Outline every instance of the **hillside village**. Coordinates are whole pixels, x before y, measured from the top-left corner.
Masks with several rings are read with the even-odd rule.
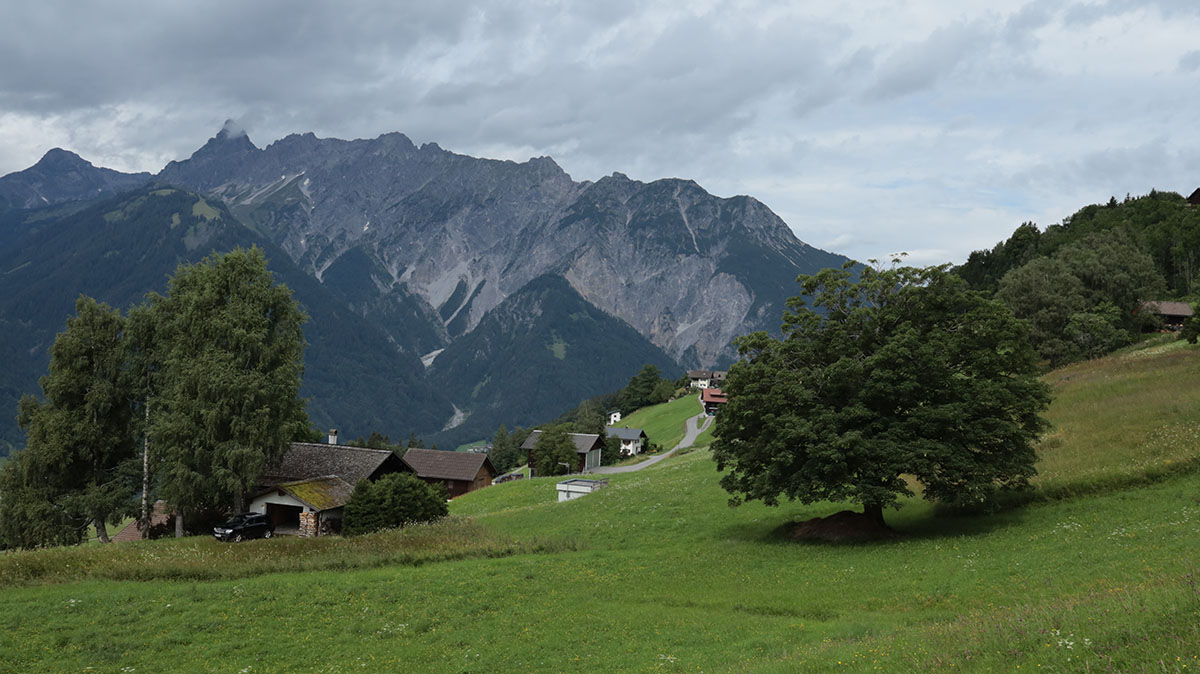
[[[447,451],[414,447],[397,450],[340,444],[337,429],[330,430],[325,443],[293,442],[276,465],[268,466],[249,495],[247,512],[264,515],[273,535],[295,535],[305,537],[341,534],[344,509],[351,499],[355,485],[364,480],[373,482],[389,474],[409,474],[441,490],[448,500],[510,480],[544,476],[536,470],[538,441],[544,431],[534,429],[520,446],[526,464],[501,476],[489,456],[490,445],[483,451]],[[650,462],[630,463],[631,459],[641,459],[651,445],[644,429],[614,425],[622,419],[619,411],[611,412],[603,434],[568,433],[577,457],[570,465],[555,466],[568,476],[641,470],[670,455],[677,449],[691,446],[697,435],[709,427],[717,409],[707,396],[720,391],[710,386],[711,372],[689,371],[690,387],[679,390],[683,399],[691,400],[697,414],[683,421],[697,432],[685,435],[672,449],[658,452]],[[145,538],[166,533],[174,512],[169,503],[156,501]],[[130,521],[113,536],[114,541],[123,542],[142,538],[139,521]],[[602,461],[606,454],[612,466]]]

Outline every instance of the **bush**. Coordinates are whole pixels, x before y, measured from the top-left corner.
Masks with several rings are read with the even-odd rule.
[[[343,518],[343,533],[347,535],[363,534],[387,528],[400,527],[410,523],[437,520],[449,514],[444,489],[431,485],[410,474],[394,473],[385,476],[374,482],[363,480],[357,484],[350,500],[345,507]]]

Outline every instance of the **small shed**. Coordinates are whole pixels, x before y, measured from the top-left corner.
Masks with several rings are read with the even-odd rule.
[[[602,452],[605,446],[605,440],[598,434],[583,434],[571,433],[570,437],[575,446],[578,457],[577,463],[570,472],[583,473],[600,465]],[[530,467],[530,476],[534,477],[534,467],[536,463],[535,448],[537,441],[541,436],[542,431],[534,430],[522,445],[522,449],[528,451],[528,463]]]
[[[563,481],[557,483],[558,501],[561,502],[578,498],[591,493],[599,489],[604,488],[608,484],[607,480],[600,480],[576,478]]]
[[[353,493],[353,486],[336,475],[329,475],[309,479],[282,483],[260,493],[252,500],[249,507],[249,511],[265,514],[279,533],[309,537],[340,532],[343,509]]]
[[[606,435],[610,438],[617,438],[620,442],[620,453],[624,456],[633,456],[642,452],[646,445],[648,439],[643,429],[635,428],[608,426],[606,429]]]
[[[409,448],[403,456],[403,461],[415,470],[417,477],[431,484],[439,484],[445,487],[450,499],[491,485],[498,474],[487,454],[481,453]]]

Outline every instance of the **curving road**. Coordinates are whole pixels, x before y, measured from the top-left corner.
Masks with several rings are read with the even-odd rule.
[[[678,449],[691,446],[700,434],[709,428],[714,418],[707,415],[703,412],[686,420],[685,425],[685,435],[679,443],[668,451],[642,462],[625,466],[601,466],[593,469],[588,473],[595,474],[608,474],[634,472],[651,466],[669,457]]]

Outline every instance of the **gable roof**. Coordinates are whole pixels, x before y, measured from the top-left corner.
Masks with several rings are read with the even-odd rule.
[[[166,526],[171,521],[171,513],[168,512],[166,503],[160,499],[154,502],[150,515],[151,522],[151,526]],[[136,519],[109,538],[113,542],[124,542],[137,540],[141,540],[141,533],[138,527],[138,522]]]
[[[310,479],[282,483],[273,488],[285,493],[319,511],[327,510],[344,506],[350,499],[354,489],[352,485],[334,474]]]
[[[351,485],[374,475],[381,467],[395,472],[412,470],[391,451],[318,443],[293,443],[278,465],[265,470],[260,482],[265,485],[273,485],[335,475]]]
[[[603,449],[604,443],[599,434],[583,434],[571,433],[569,436],[575,445],[577,453],[585,454],[595,449]],[[527,450],[533,449],[542,431],[534,430],[522,445],[521,448]]]
[[[701,401],[704,403],[723,403],[727,402],[727,395],[720,389],[711,388],[701,391]]]
[[[712,372],[707,370],[687,370],[687,376],[691,379],[703,379],[712,377]]]
[[[634,440],[647,437],[643,429],[635,428],[608,426],[606,430],[607,437],[614,437],[623,440]]]
[[[1200,188],[1197,188],[1186,200],[1188,204],[1195,205],[1200,205]]]
[[[476,478],[481,467],[486,467],[492,476],[498,474],[486,453],[449,451],[411,448],[403,455],[403,460],[416,471],[417,476],[422,478],[445,479],[472,481]]]
[[[1169,301],[1149,301],[1141,303],[1143,308],[1161,315],[1172,316],[1192,316],[1194,313],[1192,307],[1187,302]]]

